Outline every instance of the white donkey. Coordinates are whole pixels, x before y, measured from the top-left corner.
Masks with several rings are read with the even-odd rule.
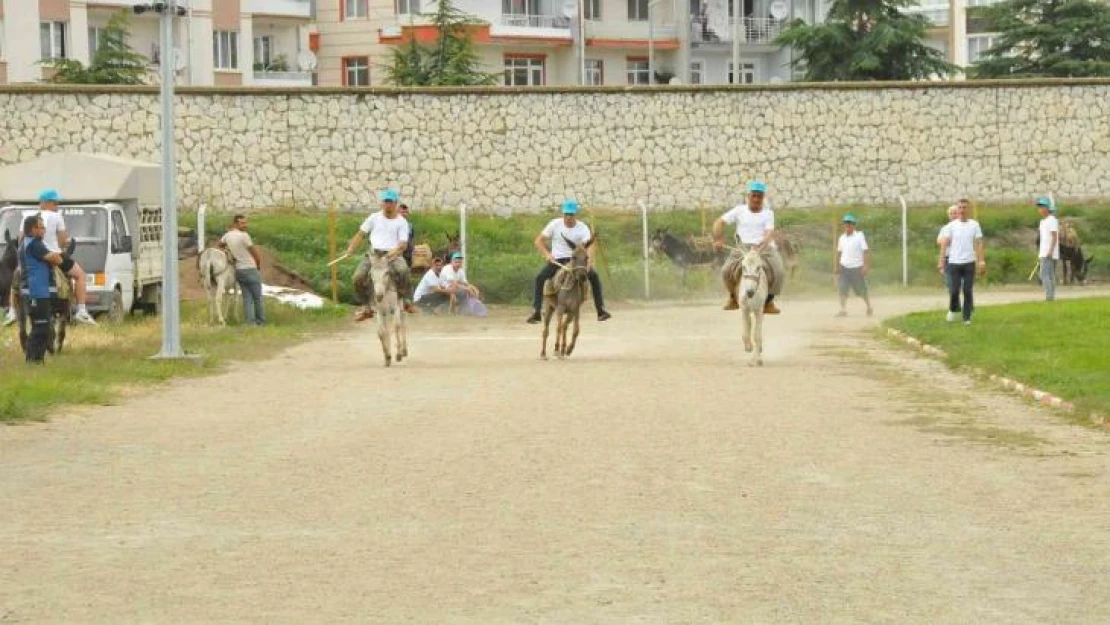
[[[381,342],[386,366],[390,366],[393,359],[391,347],[392,338],[396,337],[396,361],[400,362],[408,356],[405,318],[402,306],[402,299],[390,270],[389,260],[386,254],[372,253],[370,272],[374,287],[374,303],[375,315],[378,325],[378,335]]]
[[[208,303],[209,319],[210,323],[217,321],[221,325],[226,325],[224,310],[225,300],[230,297],[227,317],[231,317],[235,309],[237,298],[237,286],[234,266],[231,255],[225,250],[218,248],[207,248],[202,251],[198,259],[198,264],[201,282],[206,292]]]
[[[744,326],[743,331],[744,350],[750,353],[754,351],[750,365],[762,366],[764,306],[769,293],[769,282],[766,268],[761,254],[753,247],[744,253],[739,262],[739,287],[740,303]]]

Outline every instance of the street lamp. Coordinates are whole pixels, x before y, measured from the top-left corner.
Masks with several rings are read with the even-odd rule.
[[[649,0],[647,5],[648,21],[648,40],[649,84],[653,84],[655,76],[654,67],[654,28],[652,8],[662,0]]]
[[[132,6],[134,13],[140,15],[150,10],[160,14],[160,59],[162,142],[162,209],[163,213],[162,236],[163,244],[162,313],[162,348],[155,358],[166,359],[185,358],[180,339],[180,309],[178,281],[177,234],[177,214],[175,192],[174,87],[175,50],[173,44],[173,17],[185,17],[188,9],[177,5],[184,0],[170,0]]]

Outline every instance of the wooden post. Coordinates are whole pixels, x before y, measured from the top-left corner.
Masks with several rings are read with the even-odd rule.
[[[335,260],[337,243],[336,238],[336,231],[337,213],[335,204],[333,200],[329,208],[328,217],[328,233],[329,255],[329,262]],[[338,265],[334,265],[330,267],[331,289],[332,300],[334,304],[338,304]]]

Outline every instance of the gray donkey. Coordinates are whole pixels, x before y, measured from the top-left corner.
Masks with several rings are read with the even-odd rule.
[[[573,253],[568,265],[562,266],[556,276],[545,283],[544,292],[543,328],[541,358],[547,359],[547,343],[550,322],[553,316],[556,318],[555,355],[560,359],[570,356],[574,349],[580,328],[580,309],[586,298],[588,281],[587,270],[587,246],[576,245],[564,236],[564,239],[572,249]],[[573,322],[574,328],[568,344],[567,338],[567,328]]]

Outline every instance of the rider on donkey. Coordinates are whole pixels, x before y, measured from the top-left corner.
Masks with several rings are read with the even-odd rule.
[[[409,243],[409,226],[407,220],[398,213],[397,203],[400,195],[394,190],[388,189],[379,194],[382,210],[371,214],[362,224],[350,241],[346,250],[347,255],[353,255],[365,237],[369,237],[372,252],[386,253],[390,263],[390,268],[397,281],[398,292],[404,303],[404,310],[409,313],[415,312],[410,291],[410,271],[403,255]],[[373,285],[370,274],[371,262],[371,254],[366,254],[354,274],[356,296],[363,306],[356,314],[355,321],[361,321],[373,317],[373,308],[371,304]]]
[[[726,224],[735,224],[737,237],[742,249],[733,252],[723,269],[722,274],[729,298],[724,310],[739,310],[738,284],[734,279],[733,264],[752,246],[760,253],[769,269],[769,293],[764,306],[764,314],[777,314],[781,311],[772,302],[781,291],[785,280],[785,265],[774,241],[774,212],[769,208],[764,208],[766,185],[759,181],[753,181],[748,186],[747,203],[738,205],[717,219],[713,226],[714,248],[719,249],[724,247],[723,232]]]
[[[563,217],[551,220],[534,240],[534,244],[547,262],[535,279],[533,308],[534,312],[526,321],[531,324],[542,322],[541,307],[543,299],[543,291],[546,281],[554,277],[562,265],[566,265],[571,259],[573,252],[569,242],[575,245],[585,245],[589,247],[588,276],[599,321],[605,321],[612,316],[605,310],[600,279],[593,267],[596,247],[591,244],[593,240],[589,227],[585,223],[577,221],[576,217],[579,207],[577,201],[569,199],[563,202],[561,209]],[[550,241],[550,252],[544,242],[545,238]]]

